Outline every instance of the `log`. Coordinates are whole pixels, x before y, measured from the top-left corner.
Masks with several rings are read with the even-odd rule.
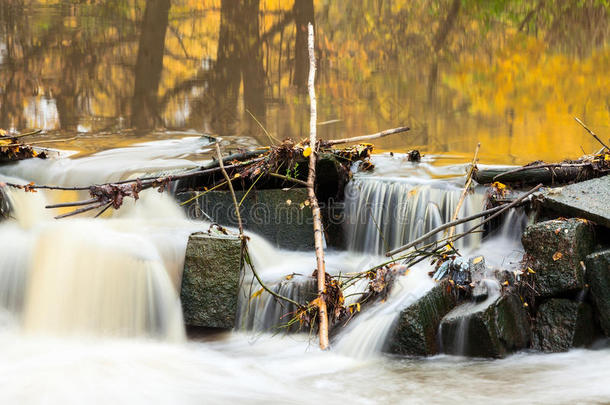
[[[590,164],[586,164],[552,164],[518,168],[518,170],[514,167],[498,167],[475,170],[473,177],[475,181],[480,184],[489,184],[498,181],[507,184],[512,184],[529,185],[541,183],[547,185],[563,184],[573,182],[582,181],[598,177],[602,174],[594,172]]]

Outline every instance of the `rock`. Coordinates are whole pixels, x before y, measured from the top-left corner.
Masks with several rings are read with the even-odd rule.
[[[595,335],[595,330],[593,322],[592,310],[589,304],[565,299],[549,299],[538,308],[535,326],[533,336],[533,346],[535,349],[547,352],[561,352],[569,350],[571,347],[586,346],[592,343]]]
[[[519,297],[511,293],[497,298],[492,297],[481,303],[467,303],[457,307],[445,316],[441,322],[440,331],[443,352],[450,354],[478,357],[503,357],[511,352],[528,347],[531,337],[531,332],[529,318]]]
[[[294,250],[314,250],[314,240],[312,222],[312,211],[309,205],[305,203],[307,199],[306,188],[295,188],[286,190],[280,189],[252,190],[243,201],[240,210],[243,223],[245,229],[260,235],[277,247]],[[231,195],[228,191],[210,191],[187,205],[187,213],[190,218],[203,218],[202,211],[213,218],[220,225],[236,227],[238,225]],[[182,202],[190,199],[197,194],[193,192],[177,193],[177,199]],[[241,201],[245,193],[244,191],[236,191],[237,200]]]
[[[610,199],[610,174],[606,176],[573,184],[557,189],[551,189],[545,192],[542,202],[543,207],[559,213],[563,216],[568,216],[581,217],[593,221],[598,224],[610,228]]]
[[[210,235],[206,233],[194,233],[189,238],[186,253],[181,291],[181,299],[185,324],[191,326],[222,328],[232,328],[235,323],[238,304],[238,295],[241,265],[241,242],[238,237],[223,235]]]
[[[440,321],[456,304],[456,299],[451,290],[451,285],[448,280],[443,280],[433,287],[429,292],[407,308],[402,311],[394,328],[389,341],[387,351],[391,353],[406,355],[416,355],[421,356],[439,353],[437,334]]]
[[[560,220],[547,221],[528,226],[522,237],[522,243],[531,260],[530,266],[536,273],[534,274],[535,288],[540,296],[551,296],[582,289],[584,285],[583,261],[587,255],[591,253],[594,246],[594,230],[585,220],[577,219]]]
[[[599,321],[602,329],[607,336],[610,336],[610,249],[600,252],[589,255],[586,259],[586,275],[587,281],[591,288],[591,294],[599,315]]]

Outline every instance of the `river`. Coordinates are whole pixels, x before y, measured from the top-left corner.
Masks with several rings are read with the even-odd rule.
[[[84,185],[194,167],[210,158],[211,142],[200,134],[220,136],[226,151],[274,143],[286,137],[301,138],[308,134],[309,108],[304,90],[303,21],[315,22],[319,60],[318,99],[319,137],[329,139],[368,133],[405,124],[413,128],[408,134],[378,141],[374,173],[358,175],[349,185],[354,217],[360,215],[361,200],[378,201],[371,220],[347,228],[349,250],[327,252],[329,272],[357,271],[379,261],[384,248],[397,246],[445,220],[456,205],[465,172],[477,142],[482,142],[481,162],[491,164],[522,164],[533,160],[573,158],[597,148],[596,142],[571,119],[575,114],[601,134],[610,133],[608,8],[600,2],[518,2],[353,0],[349,2],[245,0],[241,6],[231,1],[148,0],[77,3],[65,0],[4,0],[0,6],[0,127],[9,130],[44,129],[35,142],[64,151],[61,159],[31,160],[0,167],[0,179],[61,185]],[[139,200],[97,219],[89,217],[55,220],[45,204],[76,200],[76,192],[12,190],[15,217],[0,224],[0,402],[9,404],[152,403],[158,404],[351,402],[356,403],[607,403],[610,399],[610,350],[606,341],[560,354],[518,353],[497,361],[440,355],[428,358],[402,358],[381,353],[384,337],[400,309],[431,287],[424,264],[402,277],[393,295],[339,333],[328,352],[321,352],[307,334],[277,334],[266,312],[259,312],[255,329],[209,334],[186,334],[177,292],[188,234],[208,228],[208,223],[189,220],[170,195],[147,190]],[[500,230],[483,241],[475,235],[460,246],[466,253],[484,253],[490,265],[510,267],[521,258],[519,234],[526,218],[515,212]],[[252,234],[253,260],[269,283],[293,272],[306,273],[316,266],[313,252],[282,251]],[[462,215],[483,210],[482,191],[467,198]],[[425,153],[421,165],[405,164],[404,153],[414,147]],[[418,220],[412,228],[396,228],[395,215]]]

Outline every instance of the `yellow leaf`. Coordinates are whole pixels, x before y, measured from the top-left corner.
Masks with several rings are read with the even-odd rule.
[[[312,153],[311,147],[306,147],[303,151],[303,156],[305,157],[309,157],[307,156],[311,155],[311,151]]]
[[[501,284],[504,286],[508,286],[509,284],[508,280],[507,282],[506,280],[505,282]]]
[[[478,257],[473,260],[473,264],[477,264],[483,260],[483,258],[484,257],[480,256]]]
[[[262,287],[261,289],[260,289],[251,295],[250,300],[254,299],[260,296],[264,290]]]
[[[359,302],[358,304],[357,302],[356,307],[357,312],[360,312],[361,308],[361,306]]]
[[[237,172],[234,176],[234,178],[239,178],[240,176],[239,172],[238,174]]]
[[[290,274],[290,275],[285,276],[286,281],[287,280],[291,280],[294,276],[294,274]]]
[[[490,185],[500,191],[501,191],[506,189],[506,185],[500,182],[495,182]]]
[[[552,258],[553,258],[554,261],[556,261],[562,258],[563,256],[564,255],[560,252],[558,251],[554,253]]]
[[[535,274],[535,272],[532,268],[528,267],[527,270],[527,272],[531,274]]]
[[[289,199],[287,200],[286,201],[286,205],[291,205],[292,201]]]
[[[528,307],[528,303],[526,302],[524,302],[523,305],[524,307]]]
[[[317,297],[316,299],[312,300],[309,304],[310,306],[314,306],[318,307],[322,304],[322,300],[321,297]]]

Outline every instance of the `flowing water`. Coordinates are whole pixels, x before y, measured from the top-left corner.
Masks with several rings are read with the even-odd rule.
[[[221,135],[226,150],[237,150],[307,136],[309,124],[303,27],[307,21],[315,22],[318,58],[319,136],[328,140],[408,124],[412,132],[379,140],[374,173],[358,173],[347,186],[344,213],[348,250],[327,252],[327,270],[335,275],[360,271],[380,262],[384,252],[419,236],[452,216],[460,196],[466,165],[477,142],[482,142],[481,160],[490,164],[522,164],[533,160],[575,158],[600,146],[571,119],[576,114],[603,136],[608,133],[609,8],[606,2],[418,0],[328,2],[307,0],[300,1],[158,0],[79,2],[64,0],[1,0],[0,5],[0,128],[15,131],[38,127],[45,131],[30,140],[63,151],[59,159],[34,159],[0,167],[0,181],[80,186],[193,168],[210,158],[210,140],[200,134]],[[234,332],[189,337],[184,330],[178,292],[188,234],[208,229],[209,224],[190,220],[170,196],[151,190],[100,218],[52,219],[70,209],[45,210],[46,204],[85,198],[77,192],[7,190],[13,218],[0,223],[0,404],[152,403],[306,403],[319,402],[390,403],[516,403],[607,403],[610,399],[610,351],[603,341],[593,349],[557,354],[518,353],[502,360],[481,360],[441,355],[426,359],[391,357],[382,351],[398,313],[434,285],[424,261],[399,278],[385,302],[372,305],[336,334],[330,352],[320,352],[306,333],[279,333],[293,308],[282,308],[266,294],[249,300],[258,287],[246,273],[240,290],[239,316]],[[251,235],[252,258],[264,281],[281,293],[306,301],[311,295],[310,275],[316,264],[313,252],[280,251],[256,235]],[[520,232],[527,220],[525,213],[514,210],[486,237],[474,233],[458,242],[463,256],[484,255],[489,268],[513,269],[521,259]],[[464,201],[460,217],[483,210],[484,190],[477,190]],[[424,153],[422,164],[409,163],[403,153],[416,147]],[[365,286],[353,285],[351,302]]]

